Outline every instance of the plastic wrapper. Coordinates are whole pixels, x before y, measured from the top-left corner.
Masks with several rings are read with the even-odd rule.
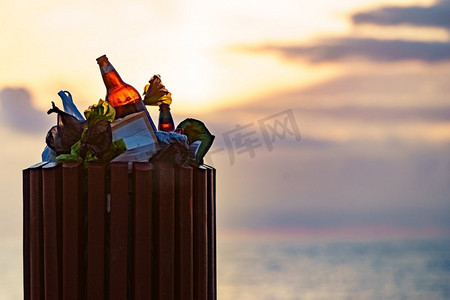
[[[144,98],[143,100],[146,105],[158,106],[164,104],[170,105],[172,102],[171,93],[166,89],[161,80],[160,75],[155,75],[149,80],[149,84],[146,85],[144,89]]]
[[[161,131],[155,132],[158,143],[158,151],[156,155],[152,158],[152,162],[165,161],[170,161],[180,165],[184,164],[188,160],[189,156],[189,146],[187,137],[184,135],[176,133],[169,133]]]
[[[83,161],[83,166],[87,169],[88,163],[95,162],[108,162],[125,151],[126,149],[125,143],[121,140],[118,140],[111,143],[109,148],[99,157],[94,155],[91,151],[87,151],[83,157],[81,154],[81,149],[82,145],[81,140],[73,145],[69,154],[62,154],[56,157],[56,161],[63,163],[78,161]]]
[[[110,121],[114,120],[115,112],[113,107],[108,103],[100,99],[99,103],[90,107],[84,112],[87,119],[87,126],[84,130],[79,140],[74,143],[70,149],[70,153],[63,154],[56,157],[56,160],[60,162],[79,161],[83,161],[86,168],[89,162],[107,162],[112,160],[112,159],[126,150],[126,146],[122,138],[112,142],[112,133]]]
[[[116,114],[116,112],[113,106],[106,101],[100,99],[98,103],[91,106],[87,109],[86,109],[84,113],[88,121],[88,124],[92,124],[97,122],[100,120],[105,120],[109,122],[110,122],[114,121]]]
[[[177,127],[176,132],[181,133],[187,136],[190,147],[190,153],[189,162],[198,165],[203,164],[203,159],[207,152],[210,148],[214,140],[215,136],[211,134],[204,124],[204,123],[196,119],[188,118],[181,122]]]
[[[63,105],[64,111],[69,114],[77,118],[78,120],[83,121],[86,119],[83,117],[74,103],[71,95],[70,92],[66,91],[61,91],[57,93],[61,98]]]
[[[93,155],[99,157],[108,150],[112,142],[112,135],[110,123],[105,120],[100,120],[100,121],[88,127],[84,133],[81,140],[81,153],[83,156],[88,152],[86,151],[91,151]]]
[[[85,126],[85,122],[79,120],[73,116],[66,113],[55,106],[54,102],[52,102],[52,107],[47,113],[49,114],[54,113],[58,114],[57,120],[57,124],[51,128],[47,134],[46,139],[47,146],[53,150],[57,155],[67,153],[69,153],[72,145],[80,139],[83,132]]]
[[[45,162],[55,162],[56,160],[56,156],[57,156],[56,152],[52,150],[52,149],[47,146],[46,146],[43,151],[41,155],[42,161]]]

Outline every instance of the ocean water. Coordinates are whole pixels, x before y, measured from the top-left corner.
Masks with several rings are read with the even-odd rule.
[[[450,299],[450,240],[410,240],[408,241],[347,242],[224,242],[218,244],[218,289],[219,299],[228,300],[274,299],[279,300],[295,299],[316,300],[364,299],[383,300],[389,299],[428,300]]]
[[[250,242],[234,241],[218,242],[218,299],[223,300],[263,300],[267,299],[281,300],[294,299],[317,300],[363,299],[384,300],[389,299],[430,300],[450,299],[450,240],[434,240],[387,241],[369,242],[292,242],[256,241]],[[0,249],[0,300],[9,300],[22,299],[22,247],[19,239],[1,240]]]

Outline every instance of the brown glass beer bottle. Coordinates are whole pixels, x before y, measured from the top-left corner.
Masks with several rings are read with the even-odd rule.
[[[141,111],[144,111],[147,115],[154,131],[156,131],[155,126],[144,104],[138,91],[133,87],[123,81],[118,73],[109,61],[105,54],[97,59],[105,86],[106,86],[107,92],[105,99],[107,101],[116,109],[116,118],[122,118],[129,114]]]
[[[170,106],[164,103],[159,105],[159,110],[160,112],[159,117],[158,130],[166,132],[174,132],[175,129],[173,120],[172,116],[170,112]]]

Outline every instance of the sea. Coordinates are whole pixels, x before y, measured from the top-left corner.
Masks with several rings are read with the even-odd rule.
[[[450,239],[391,240],[379,241],[284,241],[262,240],[254,241],[236,240],[219,241],[217,245],[218,289],[218,299],[223,300],[285,300],[292,299],[317,300],[364,299],[383,300],[391,299],[428,300],[450,299]],[[22,290],[22,249],[21,241],[16,239],[2,240],[0,247],[0,300],[23,299]]]
[[[428,300],[450,299],[450,239],[437,239],[427,240],[412,240],[356,241],[349,242],[339,241],[296,241],[276,242],[270,241],[226,242],[218,245],[218,298],[226,300],[332,300],[385,300],[389,299]]]

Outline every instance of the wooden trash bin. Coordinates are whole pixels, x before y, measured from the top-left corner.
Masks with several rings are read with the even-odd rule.
[[[175,166],[166,163],[154,164],[142,162],[128,163],[92,164],[85,171],[79,163],[40,163],[23,171],[23,235],[24,299],[120,299],[196,299],[216,299],[216,250],[215,169],[208,166]]]

